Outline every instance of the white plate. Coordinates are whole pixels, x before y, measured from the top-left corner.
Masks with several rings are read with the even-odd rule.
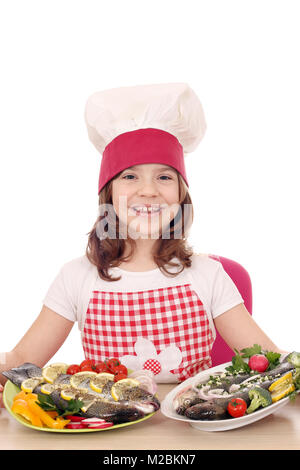
[[[259,409],[248,415],[237,418],[230,418],[222,420],[215,420],[211,421],[201,420],[193,420],[184,416],[177,414],[172,404],[174,399],[178,392],[196,381],[204,381],[209,378],[209,376],[216,372],[224,371],[227,366],[232,365],[232,362],[228,362],[201,372],[195,376],[186,380],[177,386],[170,392],[165,397],[161,404],[161,411],[166,417],[180,421],[188,422],[194,428],[204,431],[224,431],[233,429],[247,425],[257,421],[273,413],[282,407],[289,403],[289,397],[284,398],[273,404],[268,406],[269,407]]]

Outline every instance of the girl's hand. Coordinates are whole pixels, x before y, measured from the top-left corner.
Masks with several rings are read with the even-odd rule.
[[[236,349],[240,350],[254,344],[259,344],[262,348],[264,350],[282,353],[284,352],[276,346],[266,334],[258,325],[247,310],[244,304],[242,303],[232,308],[215,318],[214,322],[217,329],[220,334],[232,350]]]
[[[0,383],[0,408],[4,408],[4,405],[2,397],[3,387]]]

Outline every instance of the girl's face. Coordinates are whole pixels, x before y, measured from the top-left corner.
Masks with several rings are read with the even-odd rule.
[[[112,200],[115,211],[122,225],[127,227],[128,235],[132,238],[157,238],[164,227],[166,227],[175,216],[180,207],[179,202],[179,184],[176,170],[169,166],[161,164],[141,164],[125,169],[112,183]]]

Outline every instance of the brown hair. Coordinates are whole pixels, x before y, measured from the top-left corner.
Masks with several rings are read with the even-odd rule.
[[[191,258],[193,251],[192,247],[188,246],[186,238],[187,233],[193,221],[194,215],[192,201],[189,193],[188,188],[180,174],[177,172],[179,187],[179,203],[181,207],[167,228],[169,234],[169,238],[165,239],[162,234],[156,241],[153,259],[161,271],[166,275],[173,277],[183,271],[185,267],[190,267],[192,263]],[[100,215],[97,219],[91,231],[87,233],[88,237],[88,244],[86,250],[86,255],[90,262],[96,266],[100,277],[104,280],[109,281],[117,281],[122,277],[114,278],[108,274],[109,267],[117,267],[123,262],[129,261],[134,253],[135,245],[135,240],[129,237],[126,239],[130,245],[131,251],[127,257],[123,256],[125,251],[125,240],[119,237],[119,219],[114,210],[114,217],[110,218],[109,210],[108,214]],[[99,206],[105,204],[112,206],[112,182],[123,172],[120,172],[104,186],[99,195]],[[114,231],[116,237],[99,237],[99,226],[105,217],[108,222],[102,232],[109,232]],[[165,267],[165,265],[180,267],[178,264],[170,261],[173,257],[177,257],[181,263],[182,269],[174,273],[170,273]],[[175,238],[179,232],[181,238]]]

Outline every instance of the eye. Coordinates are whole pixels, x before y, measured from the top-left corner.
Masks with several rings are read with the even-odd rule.
[[[121,177],[123,179],[130,179],[135,178],[135,175],[131,174],[126,174]],[[161,178],[166,178],[168,180],[172,180],[173,178],[167,175],[162,175],[158,177]],[[128,178],[128,177],[132,177],[133,178]]]
[[[160,178],[166,178],[170,180],[172,180],[172,178],[167,175],[161,175]]]
[[[131,174],[127,174],[123,176],[122,175],[122,179],[125,179],[129,176],[133,176],[133,177],[135,176]]]

